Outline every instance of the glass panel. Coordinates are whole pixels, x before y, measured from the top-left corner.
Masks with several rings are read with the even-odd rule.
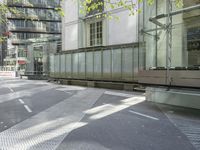
[[[121,49],[116,49],[112,50],[112,67],[113,65],[112,70],[112,76],[113,78],[117,78],[117,79],[121,78],[121,72],[122,74],[121,69],[122,69],[121,66],[122,65],[121,60],[122,62],[121,57]]]
[[[133,51],[134,52],[133,56],[135,57],[133,59],[134,63],[133,61],[134,67],[133,66],[134,69],[134,76],[137,76],[138,72],[138,68],[139,70],[138,65],[139,65],[138,62],[138,48],[134,48]]]
[[[74,53],[76,54],[72,54],[73,58],[73,77],[78,77],[78,53]]]
[[[65,60],[65,55],[61,55],[61,72],[63,76],[65,72],[65,63],[66,65]]]
[[[94,78],[100,78],[101,76],[101,51],[95,51],[94,54]]]
[[[71,54],[66,54],[66,77],[71,77],[71,64],[72,66],[71,61]]]
[[[172,40],[167,41],[167,34],[166,30],[162,29],[155,31],[148,32],[144,32],[140,38],[140,41],[144,41],[146,42],[141,42],[140,47],[140,57],[141,55],[141,51],[143,51],[142,47],[145,47],[146,55],[146,68],[152,67],[156,67],[160,70],[159,66],[164,69],[166,67],[167,47],[171,47],[171,50],[169,54],[169,58],[172,69],[197,69],[200,64],[200,21],[199,23],[200,18],[199,13],[200,15],[200,9],[194,9],[194,10],[182,13],[177,14],[172,16],[172,21],[171,36]],[[145,4],[143,10],[144,24],[143,29],[144,31],[150,29],[156,29],[155,25],[149,21],[149,18],[161,14],[165,14],[167,9],[165,8],[169,7],[165,0],[157,0],[154,6],[150,7]],[[180,10],[186,8],[200,4],[200,1],[193,0],[187,1],[189,0],[183,0],[183,8],[179,8],[175,5],[175,1],[171,1],[172,7],[172,11]],[[157,20],[162,24],[166,25],[167,17],[162,18]],[[157,28],[161,28],[158,25]]]
[[[111,50],[104,50],[103,53],[103,77],[105,78],[109,78],[110,80],[111,76]]]
[[[81,77],[85,77],[85,53],[79,53],[79,68],[78,66],[79,70],[79,76]]]
[[[60,63],[59,64],[60,59],[59,57],[61,57],[59,55],[55,55],[55,72],[56,74],[54,75],[58,76],[60,71],[60,65],[59,67]]]
[[[50,55],[50,72],[53,73],[54,73],[54,55]]]
[[[122,64],[123,79],[128,80],[132,80],[133,76],[133,48],[124,48],[126,49],[122,49],[122,63],[123,65]]]
[[[93,77],[93,52],[87,52],[86,55],[86,76],[89,77]]]
[[[165,8],[163,5],[161,7],[159,3],[166,3],[165,2],[165,0],[160,0],[157,4],[158,8],[156,9],[156,2],[151,6],[149,8],[149,3],[148,5],[147,1],[144,1],[144,19],[144,30],[147,30],[143,33],[144,37],[144,42],[146,54],[146,67],[148,68],[154,66],[158,65],[157,64],[156,57],[157,59],[157,53],[156,48],[157,50],[156,43],[156,31],[150,32],[148,32],[148,30],[157,28],[156,27],[156,25],[149,21],[149,18],[156,15],[156,10],[158,11],[162,11],[166,9]],[[162,38],[161,38],[162,40],[164,39]],[[163,51],[164,50],[160,51],[163,52]]]
[[[172,35],[172,40],[171,59],[171,67],[172,67],[176,69],[183,69],[189,67],[199,66],[200,64],[200,49],[198,45],[200,44],[200,32],[199,27],[200,29],[200,24],[199,19],[200,21],[200,15],[199,17],[200,10],[198,9],[199,10],[195,10],[179,14],[172,16],[172,31],[171,29]],[[197,4],[195,0],[188,1],[184,0],[184,7],[189,7]],[[166,56],[166,52],[164,53],[158,54],[160,60],[162,60],[162,64],[164,64],[163,60],[164,62]],[[158,47],[163,47],[163,51],[166,51],[166,47],[162,46],[166,43],[166,37],[162,42],[158,43]],[[173,8],[174,10],[183,9],[181,8],[177,8],[173,2]],[[170,42],[171,41],[167,42],[170,43]]]

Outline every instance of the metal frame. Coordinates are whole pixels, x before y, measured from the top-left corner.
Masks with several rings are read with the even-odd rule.
[[[171,0],[167,0],[166,3],[167,8],[165,9],[167,9],[167,13],[166,28],[166,48],[167,46],[166,51],[166,69],[167,67],[166,74],[166,85],[171,85],[171,83],[170,70],[169,70],[171,66],[171,62],[172,50],[172,16],[170,14],[172,10],[172,4]]]
[[[198,9],[200,9],[200,4],[198,5],[197,5],[181,9],[182,10],[172,11],[168,13],[170,14],[162,14],[152,17],[149,18],[149,21],[153,23],[158,26],[160,26],[160,28],[150,29],[147,30],[143,30],[143,32],[154,32],[152,31],[162,30],[167,28],[167,25],[163,24],[157,20],[160,19],[168,17],[171,17],[175,15],[177,15],[181,13],[192,11]]]
[[[181,9],[182,10],[172,11],[172,1],[170,0],[166,0],[166,9],[167,13],[166,14],[162,14],[149,18],[149,21],[153,23],[157,26],[159,26],[159,28],[151,29],[147,30],[143,30],[142,32],[148,34],[150,34],[147,32],[151,32],[161,30],[165,30],[166,32],[166,66],[166,77],[165,81],[166,85],[171,85],[172,80],[171,82],[170,71],[171,64],[172,50],[172,16],[185,12],[188,12],[193,10],[200,9],[200,4],[193,6]],[[164,24],[158,21],[158,19],[163,19],[161,18],[166,18],[166,24]]]

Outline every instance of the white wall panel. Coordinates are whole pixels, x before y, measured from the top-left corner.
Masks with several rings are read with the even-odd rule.
[[[78,19],[78,1],[76,0],[64,0],[62,3],[63,9],[65,13],[65,16],[63,18],[63,23],[67,23],[75,21],[79,20]]]
[[[108,34],[107,40],[108,38],[108,45],[122,44],[136,42],[138,41],[138,32],[137,28],[138,24],[137,18],[137,14],[133,16],[129,16],[129,12],[127,10],[123,10],[112,14],[117,16],[120,18],[119,21],[114,20],[116,19],[109,20],[108,30],[106,31],[110,32]]]
[[[63,51],[68,50],[77,49],[78,47],[78,1],[76,0],[64,0],[63,3],[63,8],[65,15],[62,19],[62,49]]]
[[[63,40],[63,44],[64,46],[63,51],[68,50],[78,49],[78,24],[71,24],[73,25],[64,26],[64,30],[65,28],[64,32],[65,36]]]

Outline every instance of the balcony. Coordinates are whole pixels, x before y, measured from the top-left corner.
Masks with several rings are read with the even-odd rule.
[[[24,39],[12,39],[12,44],[15,45],[23,44],[27,41]]]
[[[56,7],[60,7],[60,4],[54,4],[50,3],[52,4],[44,3],[33,3],[32,1],[32,3],[24,1],[19,2],[15,1],[8,1],[7,4],[9,7],[17,7],[30,8],[34,8],[49,9],[55,9]]]
[[[26,14],[11,14],[7,15],[8,20],[9,19],[20,20],[24,20],[39,21],[37,20],[41,21],[54,22],[61,22],[61,17],[59,16],[53,17],[49,17],[44,15],[40,15]]]
[[[61,30],[60,29],[54,30],[56,29],[52,30],[51,30],[47,28],[43,28],[29,27],[10,27],[9,31],[10,30],[12,32],[16,32],[21,33],[19,32],[26,33],[40,33],[44,34],[42,33],[46,34],[44,33],[49,34],[60,34],[61,32]]]
[[[34,32],[46,32],[46,28],[42,28],[28,27],[11,27],[10,30],[13,31],[24,31],[31,32],[29,31]]]

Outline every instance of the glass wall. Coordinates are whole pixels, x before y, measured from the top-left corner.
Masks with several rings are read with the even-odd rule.
[[[155,21],[157,21],[165,26],[164,28],[155,23],[149,20],[150,17],[154,17],[161,14],[167,14],[169,8],[170,12],[178,11],[182,9],[196,6],[200,4],[200,1],[192,0],[183,0],[183,7],[177,7],[174,1],[170,0],[170,4],[168,0],[156,0],[154,5],[150,6],[144,2],[143,5],[143,11],[140,15],[141,20],[140,21],[142,28],[140,31],[140,50],[145,50],[146,54],[146,67],[147,71],[149,68],[166,69],[166,58],[168,58],[169,65],[167,65],[173,69],[194,69],[200,66],[200,21],[199,23],[200,17],[200,9],[195,9],[174,15],[172,15],[170,21],[170,17],[161,17]],[[172,26],[168,28],[165,28],[168,21],[171,22],[172,20]],[[168,57],[167,57],[167,46],[169,49]],[[167,37],[169,34],[169,40]]]
[[[139,69],[139,64],[138,47],[136,46],[128,46],[126,47],[115,47],[111,48],[111,47],[103,49],[104,48],[92,49],[90,50],[92,51],[85,51],[73,53],[63,54],[55,54],[54,56],[54,60],[53,61],[51,56],[50,58],[51,70],[50,72],[51,72],[50,76],[52,77],[61,78],[82,79],[110,81],[119,81],[134,82],[137,80]],[[59,61],[60,58],[60,63]],[[53,66],[54,68],[51,67]]]
[[[16,8],[17,13],[13,13],[9,15],[11,16],[8,17],[16,18],[20,18],[33,19],[54,20],[60,20],[61,18],[59,14],[58,15],[57,11],[50,9],[33,8],[28,8],[18,7],[20,8]]]
[[[59,22],[51,22],[41,21],[21,20],[10,20],[9,23],[10,24],[9,29],[12,30],[21,30],[19,29],[28,30],[35,31],[52,32],[61,32],[61,23]]]

